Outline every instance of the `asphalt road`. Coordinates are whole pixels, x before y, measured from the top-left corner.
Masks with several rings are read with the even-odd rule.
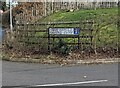
[[[54,84],[51,86],[55,86],[55,84],[61,85],[78,86],[118,86],[118,65],[117,63],[113,64],[109,64],[95,65],[87,65],[71,66],[67,66],[61,67],[57,65],[46,65],[30,63],[23,63],[11,62],[3,61],[2,64],[2,85],[5,86],[43,86],[51,84]],[[100,80],[103,80],[101,83]],[[94,81],[96,82],[93,82]],[[97,82],[98,81],[100,82]]]

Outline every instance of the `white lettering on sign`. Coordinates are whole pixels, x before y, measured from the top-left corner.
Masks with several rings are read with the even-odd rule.
[[[75,35],[79,33],[79,30],[75,28],[49,28],[49,34],[60,34],[58,35],[62,34],[71,35]]]

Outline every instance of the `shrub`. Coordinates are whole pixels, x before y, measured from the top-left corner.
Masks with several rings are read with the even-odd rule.
[[[71,49],[70,48],[62,39],[58,39],[60,40],[56,43],[54,43],[54,47],[52,47],[52,52],[62,54],[67,54],[65,55],[69,54]]]

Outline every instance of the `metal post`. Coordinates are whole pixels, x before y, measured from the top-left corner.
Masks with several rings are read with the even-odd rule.
[[[9,0],[10,4],[9,2],[10,8],[10,26],[11,34],[13,32],[13,28],[12,19],[12,0]]]
[[[49,28],[47,29],[48,31],[48,53],[50,53],[50,37],[49,32]]]
[[[78,34],[78,49],[80,49],[80,38]]]

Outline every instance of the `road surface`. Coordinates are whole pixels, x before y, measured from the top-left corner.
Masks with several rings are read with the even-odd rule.
[[[2,85],[4,86],[58,86],[62,85],[75,86],[118,86],[118,65],[117,63],[113,64],[109,64],[93,65],[83,65],[71,66],[67,66],[61,67],[57,65],[46,65],[31,63],[22,63],[12,62],[2,61]],[[18,87],[14,87],[16,88]]]

